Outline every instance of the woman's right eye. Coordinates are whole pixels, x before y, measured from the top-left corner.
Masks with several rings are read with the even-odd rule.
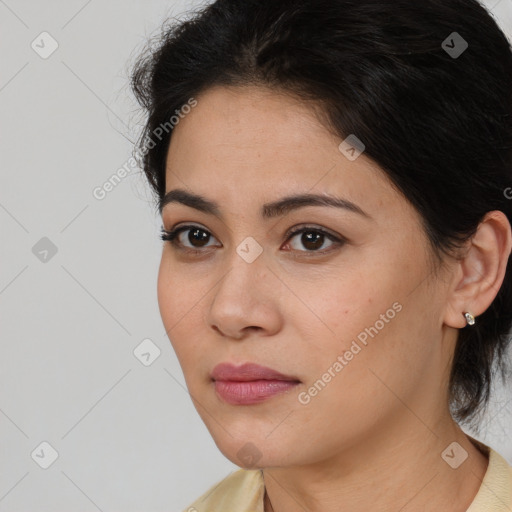
[[[194,225],[189,225],[185,226],[182,226],[170,231],[165,230],[162,226],[161,233],[161,240],[170,242],[175,247],[187,251],[198,252],[202,252],[200,249],[204,247],[212,247],[207,244],[210,238],[214,238],[209,231]],[[185,242],[188,242],[192,245],[186,245]]]

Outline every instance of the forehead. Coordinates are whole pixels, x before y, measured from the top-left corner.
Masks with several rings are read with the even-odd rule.
[[[366,212],[406,209],[403,213],[410,214],[410,206],[396,202],[407,203],[391,185],[387,177],[375,163],[363,153],[354,160],[349,160],[339,148],[342,139],[327,130],[315,114],[314,105],[284,94],[257,87],[214,87],[197,97],[197,104],[173,129],[166,165],[166,190],[188,188],[192,191],[220,202],[249,202],[256,199],[260,204],[292,194],[313,193],[330,193],[359,204]]]

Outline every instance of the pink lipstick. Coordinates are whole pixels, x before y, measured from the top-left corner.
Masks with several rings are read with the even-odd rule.
[[[221,363],[214,368],[210,376],[214,382],[215,390],[219,397],[228,403],[235,405],[246,405],[260,403],[278,394],[282,393],[291,389],[301,382],[294,376],[285,375],[270,368],[251,363],[246,363],[240,366],[236,366],[229,363]]]

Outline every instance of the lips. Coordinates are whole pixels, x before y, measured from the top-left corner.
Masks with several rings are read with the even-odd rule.
[[[214,368],[211,374],[212,379],[216,381],[236,381],[243,382],[261,380],[268,380],[291,381],[300,382],[298,378],[294,376],[285,375],[277,371],[267,367],[252,363],[246,363],[240,366],[235,366],[229,363],[221,363]]]
[[[260,403],[276,395],[286,392],[298,385],[301,382],[294,376],[286,375],[270,368],[251,363],[246,363],[240,366],[235,366],[229,363],[221,363],[213,369],[211,376],[217,395],[224,401],[232,405],[250,405]]]

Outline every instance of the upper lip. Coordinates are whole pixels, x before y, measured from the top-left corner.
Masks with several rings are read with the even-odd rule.
[[[229,363],[221,363],[216,365],[211,373],[211,378],[214,380],[227,381],[243,381],[266,380],[279,380],[294,381],[301,382],[295,376],[285,375],[277,371],[270,368],[253,363],[246,363],[239,366]]]

